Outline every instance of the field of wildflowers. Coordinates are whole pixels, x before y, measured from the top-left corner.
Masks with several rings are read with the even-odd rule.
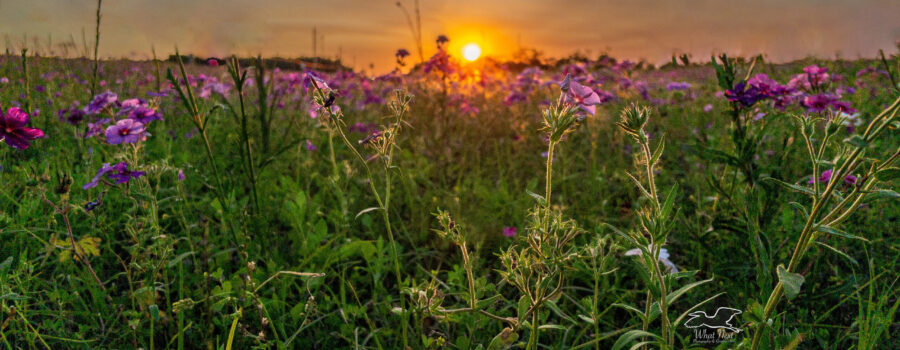
[[[452,38],[440,36],[436,55],[416,65],[407,49],[397,50],[397,71],[372,77],[347,70],[277,69],[261,58],[197,60],[178,55],[168,61],[109,61],[49,58],[28,53],[0,55],[0,314],[0,348],[9,349],[364,349],[686,349],[898,349],[898,269],[900,265],[900,129],[899,56],[883,53],[880,60],[807,60],[773,65],[758,58],[715,57],[706,62],[678,61],[659,67],[601,56],[523,63],[486,60],[465,64],[442,47]]]

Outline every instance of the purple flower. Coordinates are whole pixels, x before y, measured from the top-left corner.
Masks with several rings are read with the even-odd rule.
[[[92,180],[83,186],[84,191],[85,190],[96,187],[104,176],[110,180],[114,180],[116,185],[129,182],[132,179],[145,175],[145,172],[139,171],[132,171],[128,170],[128,165],[124,161],[113,166],[108,163],[105,163]]]
[[[160,114],[155,110],[149,107],[149,106],[145,100],[135,98],[122,101],[120,111],[116,114],[120,116],[125,115],[129,118],[146,125],[155,120],[163,120]]]
[[[0,139],[4,140],[11,147],[22,150],[27,149],[30,145],[29,141],[46,136],[41,129],[26,127],[30,119],[27,113],[16,107],[12,107],[0,116]]]
[[[147,135],[144,124],[132,119],[123,119],[110,126],[106,130],[106,134],[107,142],[111,144],[134,143],[145,140]]]
[[[703,111],[707,113],[711,112],[713,109],[713,105],[711,104],[707,104],[703,107]]]
[[[527,97],[525,94],[518,92],[511,92],[510,94],[505,97],[503,103],[507,106],[511,106],[514,104],[521,102],[527,101]]]
[[[680,91],[689,89],[691,86],[691,84],[686,82],[671,82],[666,85],[666,90],[671,91]]]
[[[307,139],[306,142],[306,147],[307,151],[315,151],[318,149],[311,141]]]
[[[561,86],[565,94],[565,101],[580,108],[593,116],[595,112],[595,105],[601,103],[599,96],[590,88],[580,84],[571,79],[568,74],[562,83],[561,81]]]
[[[80,107],[79,109],[76,101],[71,107],[62,109],[58,111],[57,115],[60,120],[69,124],[74,125],[80,124],[85,118],[86,114]]]
[[[810,184],[816,183],[815,182],[827,184],[831,180],[832,176],[832,170],[830,169],[822,172],[816,182],[815,180],[811,178],[807,183]],[[857,177],[853,175],[846,175],[843,180],[845,184],[850,185],[854,185],[857,181]]]
[[[849,102],[839,100],[837,95],[831,94],[819,94],[815,95],[807,96],[801,100],[801,105],[806,108],[810,112],[817,113],[822,112],[829,108],[832,109],[851,114],[856,112],[856,110],[852,108]]]
[[[303,80],[304,90],[308,90],[310,86],[315,85],[320,89],[325,91],[332,90],[329,86],[326,81],[319,77],[312,71],[305,72],[305,77]]]
[[[177,173],[177,180],[180,182],[185,180],[185,175],[182,169],[179,169]]]
[[[785,87],[779,84],[774,80],[770,78],[765,74],[756,74],[747,81],[747,85],[755,89],[761,95],[765,97],[774,97],[787,94],[790,91]]]
[[[746,82],[740,82],[735,85],[733,89],[726,90],[724,94],[729,101],[738,102],[745,107],[749,107],[761,100],[765,97],[758,89],[752,86],[748,87]]]
[[[97,114],[109,106],[118,104],[118,96],[114,93],[110,91],[106,91],[106,92],[96,95],[90,103],[85,108],[85,112],[90,115]]]
[[[399,61],[410,55],[409,51],[406,50],[401,48],[396,51],[395,55]]]
[[[829,79],[828,68],[820,67],[816,65],[811,65],[802,69],[807,74],[808,80],[812,86],[819,86],[827,82]]]
[[[513,226],[508,226],[503,228],[503,235],[509,238],[514,237],[517,233],[517,227]]]

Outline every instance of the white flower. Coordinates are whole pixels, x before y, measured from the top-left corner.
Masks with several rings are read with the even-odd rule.
[[[667,269],[668,273],[676,273],[680,271],[669,259],[669,253],[666,248],[661,248],[659,254],[658,259]],[[635,248],[625,252],[625,256],[637,256],[642,253],[641,249]],[[647,250],[652,251],[654,246],[650,245]]]

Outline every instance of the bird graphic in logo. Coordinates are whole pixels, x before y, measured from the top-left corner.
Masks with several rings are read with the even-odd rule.
[[[737,334],[742,330],[731,324],[732,321],[735,316],[742,313],[742,311],[737,309],[726,307],[721,307],[716,310],[715,314],[711,316],[706,314],[704,311],[696,311],[687,315],[692,317],[685,321],[684,326],[690,328],[706,327],[714,329],[726,329]]]

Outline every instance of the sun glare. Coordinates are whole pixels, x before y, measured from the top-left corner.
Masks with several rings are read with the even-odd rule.
[[[463,56],[467,61],[473,61],[477,60],[480,56],[482,51],[479,45],[475,43],[471,43],[464,46],[462,50]]]

